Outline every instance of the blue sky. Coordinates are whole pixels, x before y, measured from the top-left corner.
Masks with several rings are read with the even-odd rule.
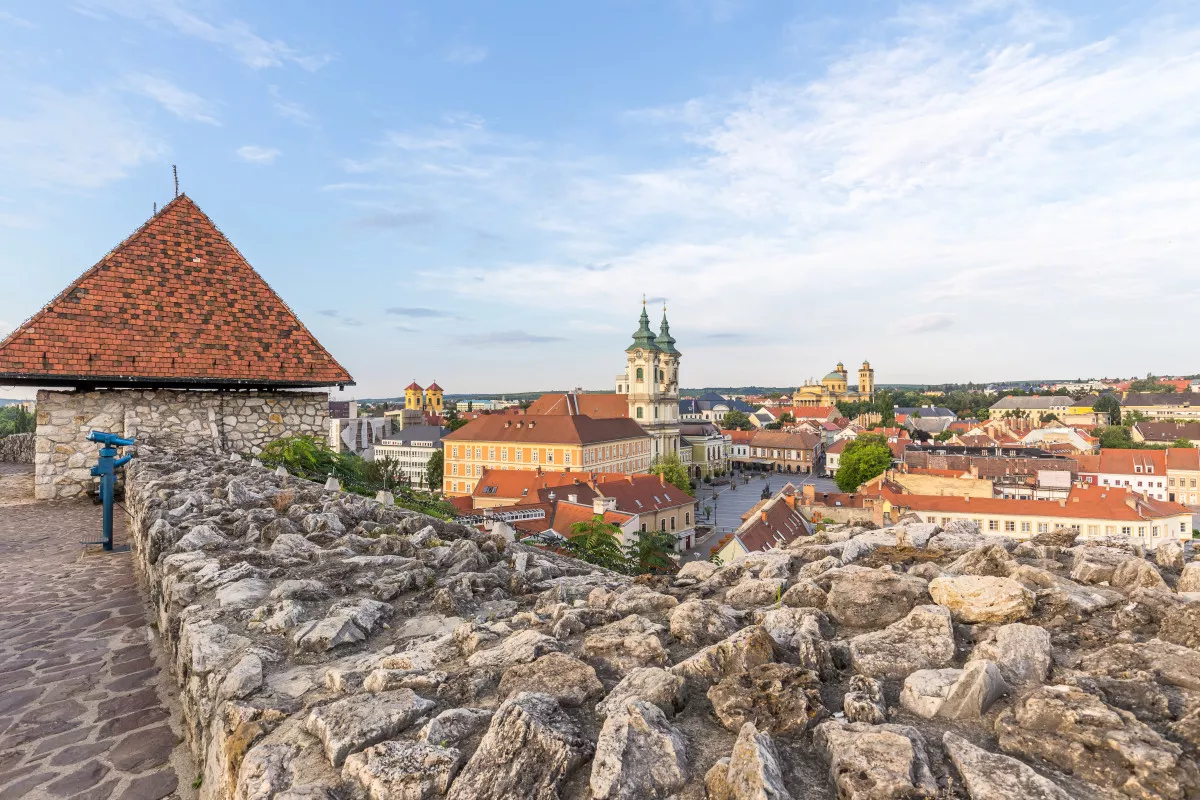
[[[1197,371],[1195,318],[1200,279],[1200,17],[1193,4],[969,0],[951,3],[620,0],[585,2],[224,2],[220,0],[7,0],[0,12],[0,335],[19,324],[171,197],[171,163],[179,164],[181,183],[357,379],[356,396],[394,394],[415,377],[459,393],[612,386],[644,295],[667,299],[687,386],[755,383],[788,385],[870,357],[881,383]]]

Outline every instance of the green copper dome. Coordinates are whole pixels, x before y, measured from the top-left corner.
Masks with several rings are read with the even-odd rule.
[[[667,319],[665,306],[659,334],[655,340],[662,352],[671,355],[680,356],[680,352],[675,347],[676,339],[671,336]]]
[[[631,345],[625,349],[627,353],[638,349],[656,351],[661,350],[656,343],[656,338],[649,326],[649,321],[644,302],[643,309],[641,314],[639,328],[633,335],[633,341]]]
[[[844,380],[845,378],[839,372],[834,371],[829,373],[825,376],[823,380]]]

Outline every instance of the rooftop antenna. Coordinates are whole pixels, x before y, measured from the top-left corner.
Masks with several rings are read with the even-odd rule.
[[[177,169],[177,165],[172,165],[173,174],[174,180],[174,196],[178,198],[179,192],[179,183]]]
[[[153,212],[152,216],[155,216],[157,213],[157,202],[155,201],[153,205]]]

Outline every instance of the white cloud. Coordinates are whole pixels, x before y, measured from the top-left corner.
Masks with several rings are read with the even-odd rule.
[[[0,179],[24,186],[50,186],[80,188],[97,188],[124,177],[130,170],[146,162],[155,160],[167,152],[167,147],[131,119],[114,96],[103,92],[67,94],[46,87],[30,92],[28,106],[20,111],[6,110],[0,118]]]
[[[126,76],[125,80],[131,91],[142,95],[158,103],[170,112],[181,118],[213,125],[219,125],[218,120],[212,116],[208,103],[200,96],[179,87],[168,80],[147,74],[137,73]]]
[[[488,55],[488,48],[483,46],[467,44],[459,44],[452,47],[447,53],[445,58],[447,62],[463,65],[470,65],[484,61]]]
[[[434,196],[442,207],[452,205],[464,225],[496,224],[540,246],[519,256],[459,267],[449,285],[471,302],[493,305],[551,303],[565,314],[630,307],[641,292],[671,295],[673,329],[686,353],[686,335],[698,342],[719,308],[722,329],[759,333],[764,344],[734,363],[690,361],[694,382],[783,379],[818,373],[837,360],[867,356],[893,380],[1001,377],[1010,373],[1144,372],[1144,351],[1123,345],[1130,317],[1153,318],[1161,341],[1159,368],[1190,363],[1193,335],[1186,315],[1161,315],[1162,298],[1196,298],[1200,292],[1200,275],[1186,266],[1200,259],[1200,137],[1200,25],[1185,20],[1147,21],[1107,36],[1081,40],[1071,24],[1031,3],[990,1],[955,7],[954,14],[911,14],[893,22],[894,38],[855,44],[812,80],[763,81],[735,95],[706,97],[625,117],[633,132],[676,146],[677,158],[623,171],[611,155],[564,154],[562,144],[523,141],[462,120],[435,130],[393,131],[375,157],[352,163],[360,171],[396,176],[397,206]],[[1084,330],[1105,348],[1042,347],[1047,324],[1064,332]],[[838,330],[838,336],[806,343],[802,364],[778,335],[799,330]],[[939,350],[916,349],[894,332],[925,332]],[[606,271],[580,270],[583,263],[612,264]]]
[[[28,29],[32,29],[36,27],[31,21],[13,14],[9,12],[0,10],[0,22],[10,24],[14,26]]]
[[[316,71],[333,59],[326,55],[315,56],[302,53],[280,40],[268,40],[255,33],[246,22],[235,18],[216,22],[190,9],[193,4],[183,0],[80,0],[79,9],[90,13],[107,12],[145,23],[167,25],[181,35],[210,43],[231,52],[243,63],[255,69],[282,66],[286,63],[292,63],[310,71]]]
[[[266,164],[270,164],[274,162],[279,155],[281,155],[281,151],[275,148],[250,145],[246,145],[241,147],[236,151],[238,156],[243,160],[251,163]]]

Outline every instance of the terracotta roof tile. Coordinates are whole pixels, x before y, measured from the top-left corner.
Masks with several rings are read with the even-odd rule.
[[[190,198],[181,194],[0,343],[0,378],[6,383],[100,384],[104,385],[317,386],[354,383],[352,377],[320,344],[279,297]]]
[[[629,417],[628,395],[622,394],[594,393],[553,393],[542,395],[530,405],[526,411],[526,415],[562,415],[583,414],[597,419],[625,417]]]
[[[486,415],[473,420],[444,439],[451,441],[494,441],[560,444],[589,444],[630,439],[648,438],[648,434],[633,420],[626,418],[609,418],[595,419],[585,415],[560,416],[556,415],[514,417],[503,415]]]

